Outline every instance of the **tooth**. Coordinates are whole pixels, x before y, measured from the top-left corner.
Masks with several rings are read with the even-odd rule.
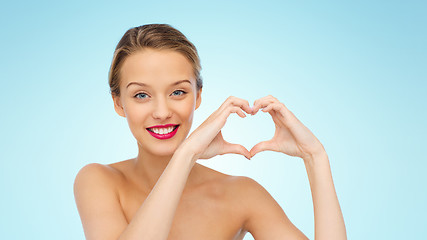
[[[174,128],[174,126],[169,126],[171,127],[163,128],[151,128],[152,131],[157,134],[167,134],[172,132]]]

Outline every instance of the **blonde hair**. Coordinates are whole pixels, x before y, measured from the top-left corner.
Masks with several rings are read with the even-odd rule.
[[[123,36],[116,47],[109,72],[109,79],[110,93],[120,97],[120,70],[126,58],[132,54],[145,48],[148,48],[162,50],[174,50],[184,55],[189,61],[192,64],[194,75],[196,79],[197,90],[199,90],[203,85],[202,77],[200,76],[201,66],[199,57],[195,46],[178,30],[167,24],[149,24],[129,29]]]

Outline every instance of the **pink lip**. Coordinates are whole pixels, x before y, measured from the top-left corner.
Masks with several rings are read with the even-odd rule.
[[[146,130],[154,137],[158,139],[168,139],[173,137],[176,133],[179,127],[179,125],[173,124],[169,124],[165,125],[158,125],[150,127],[151,128],[163,128],[172,126],[176,126],[176,128],[171,132],[167,134],[159,134],[149,131],[148,128]]]

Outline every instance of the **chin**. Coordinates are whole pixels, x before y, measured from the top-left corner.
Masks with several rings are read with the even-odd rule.
[[[154,149],[151,149],[152,153],[158,156],[166,157],[167,156],[172,156],[175,152],[178,147],[179,146],[172,146],[165,148],[161,148],[161,147],[157,145]]]
[[[179,146],[181,144],[175,141],[167,142],[163,140],[159,143],[149,143],[148,147],[147,144],[139,144],[141,148],[150,153],[156,156],[162,157],[171,156],[175,153],[176,150]]]

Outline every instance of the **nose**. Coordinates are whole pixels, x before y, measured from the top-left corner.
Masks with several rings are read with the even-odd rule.
[[[168,107],[168,102],[164,99],[158,99],[155,104],[154,109],[152,114],[153,118],[160,120],[164,120],[169,118],[172,116],[172,112],[169,106]]]

